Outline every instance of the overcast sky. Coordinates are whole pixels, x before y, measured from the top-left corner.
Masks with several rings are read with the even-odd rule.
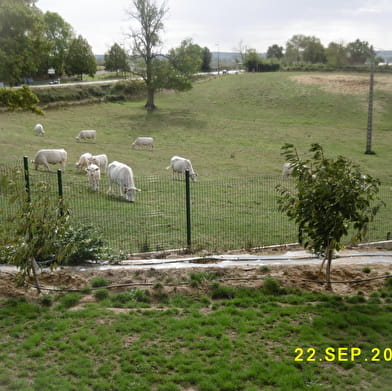
[[[392,0],[217,0],[166,0],[169,10],[165,20],[165,27],[162,37],[166,49],[177,47],[184,38],[192,38],[193,42],[212,51],[235,51],[241,41],[246,47],[255,49],[259,52],[266,52],[269,46],[276,44],[285,47],[286,42],[295,34],[311,35],[319,38],[325,47],[332,41],[347,43],[359,39],[370,43],[378,50],[392,50]],[[107,1],[87,0],[38,0],[36,4],[43,12],[49,11],[56,12],[73,27],[77,35],[82,35],[92,47],[95,54],[104,54],[116,42],[129,49],[129,42],[125,37],[130,25],[126,12],[132,5],[132,0],[111,0]],[[163,1],[157,0],[159,4]]]

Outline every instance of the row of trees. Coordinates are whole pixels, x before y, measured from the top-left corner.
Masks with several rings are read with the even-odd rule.
[[[47,77],[50,68],[57,76],[68,75],[95,75],[97,68],[96,59],[88,42],[80,35],[76,37],[72,27],[57,14],[49,12],[44,13],[35,6],[36,0],[1,0],[0,15],[0,80],[12,86],[34,76]],[[160,52],[161,43],[160,34],[164,27],[163,20],[168,11],[165,3],[158,4],[153,0],[133,0],[131,9],[128,13],[132,32],[127,36],[132,45],[132,53],[128,54],[120,45],[114,44],[105,55],[105,66],[107,70],[119,72],[131,72],[145,81],[148,95],[146,109],[155,109],[154,94],[157,89],[166,88],[185,90],[190,88],[193,75],[198,71],[210,71],[211,54],[208,48],[203,48],[188,39],[184,40],[178,48],[172,49],[166,55]]]
[[[73,28],[56,13],[48,12],[44,13],[35,6],[35,0],[2,0],[0,10],[0,80],[10,85],[18,83],[27,78],[39,75],[46,76],[50,68],[54,69],[56,75],[80,75],[84,73],[94,75],[97,68],[95,57],[89,44],[82,36],[76,36]]]
[[[274,44],[269,47],[266,53],[266,57],[276,63],[280,63],[289,65],[305,63],[306,64],[327,64],[333,67],[338,67],[362,65],[369,61],[382,62],[382,58],[377,58],[373,46],[366,41],[356,40],[347,44],[336,42],[332,42],[326,47],[322,46],[321,40],[314,36],[307,36],[298,34],[288,40],[285,47]],[[255,49],[246,49],[243,55],[243,61],[246,68],[250,70],[257,70],[258,65],[264,62],[262,57],[257,53]]]

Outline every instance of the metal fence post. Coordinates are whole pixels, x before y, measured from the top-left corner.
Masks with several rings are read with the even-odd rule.
[[[26,156],[23,157],[24,167],[24,171],[25,187],[27,195],[27,202],[31,203],[31,198],[30,185],[29,176],[28,157]]]
[[[191,245],[191,221],[190,200],[190,175],[189,170],[186,170],[185,173],[186,193],[186,218],[187,238],[187,243],[188,249]]]
[[[63,216],[63,195],[62,176],[62,170],[58,168],[57,173],[58,188],[59,202],[59,210],[60,216]]]

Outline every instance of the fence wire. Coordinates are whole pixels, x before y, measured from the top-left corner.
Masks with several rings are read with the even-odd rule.
[[[136,186],[142,190],[136,196],[136,201],[131,203],[120,197],[119,193],[108,194],[108,177],[103,173],[98,192],[90,190],[86,175],[68,175],[66,171],[62,176],[64,201],[70,211],[72,222],[82,225],[91,225],[97,230],[107,246],[117,253],[131,254],[137,252],[158,251],[183,248],[187,247],[186,199],[184,180],[174,180],[169,176],[163,177],[159,176],[135,177]],[[276,185],[282,183],[287,186],[293,186],[293,180],[279,177],[221,178],[210,180],[201,180],[190,184],[191,214],[191,249],[214,251],[257,247],[295,242],[297,238],[296,226],[283,213],[278,211]],[[382,184],[380,188],[380,197],[386,204],[370,225],[367,241],[387,240],[392,230],[391,221],[392,214],[391,185]],[[51,192],[54,197],[58,197],[57,172],[51,172],[30,170],[31,193],[34,198],[34,189],[38,181],[44,181],[50,184]],[[0,207],[4,212],[0,217],[3,222],[7,213],[11,213],[5,195],[0,190]],[[4,178],[16,165],[0,165],[0,173]]]

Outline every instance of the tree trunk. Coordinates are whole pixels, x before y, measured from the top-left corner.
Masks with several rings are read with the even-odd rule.
[[[152,88],[148,88],[147,93],[147,101],[144,107],[148,110],[151,111],[156,109],[157,108],[154,103],[155,91],[156,90]]]
[[[327,252],[327,257],[326,276],[327,286],[326,288],[327,290],[332,291],[331,278],[331,265],[333,254],[333,249],[328,249]]]
[[[37,263],[34,257],[31,257],[29,260],[31,264],[31,268],[33,275],[34,280],[35,282],[35,286],[39,294],[40,292],[41,294],[41,290],[40,285],[38,280],[37,271]]]

